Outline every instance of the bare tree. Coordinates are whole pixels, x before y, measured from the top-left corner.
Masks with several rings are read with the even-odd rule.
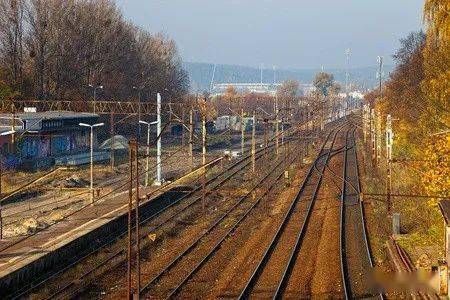
[[[24,8],[24,4],[23,0],[0,0],[0,53],[2,61],[4,61],[8,74],[11,78],[11,82],[14,87],[17,87],[21,84],[23,75],[23,30]]]

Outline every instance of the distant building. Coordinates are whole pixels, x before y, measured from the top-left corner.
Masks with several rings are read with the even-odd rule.
[[[312,95],[315,91],[316,89],[314,85],[309,83],[300,83],[299,86],[299,94],[302,96],[308,97]]]
[[[217,95],[222,95],[226,93],[228,87],[233,87],[239,94],[252,93],[268,94],[274,96],[278,87],[282,85],[278,83],[277,84],[257,83],[219,83],[213,85],[212,94]]]
[[[43,167],[55,164],[55,158],[73,154],[88,153],[90,148],[90,130],[86,127],[79,126],[79,123],[93,124],[98,122],[99,117],[97,114],[72,112],[68,111],[49,111],[47,112],[28,112],[16,113],[14,116],[15,130],[14,137],[15,143],[13,144],[11,135],[1,137],[0,142],[0,150],[3,157],[12,164],[25,165],[32,167]],[[0,114],[0,131],[11,130],[12,120],[12,114]],[[97,148],[97,135],[94,130],[94,148]]]
[[[212,94],[215,95],[224,95],[229,87],[233,87],[237,93],[242,94],[248,93],[261,94],[268,94],[274,97],[278,89],[282,84],[280,83],[273,84],[263,83],[218,83],[213,85]],[[315,90],[314,85],[309,83],[299,83],[299,96],[310,96]]]
[[[215,129],[218,131],[222,131],[230,129],[233,131],[241,131],[241,117],[237,116],[219,116],[215,121]],[[242,124],[244,127],[244,131],[250,131],[253,125],[253,118],[251,117],[245,117],[243,118],[242,119]]]

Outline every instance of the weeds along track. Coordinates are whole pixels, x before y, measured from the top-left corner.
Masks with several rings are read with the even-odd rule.
[[[18,293],[11,297],[16,298],[33,293],[38,290],[49,298],[65,297],[78,290],[82,290],[83,283],[84,279],[101,270],[107,269],[122,261],[124,256],[126,255],[123,238],[126,234],[126,228],[120,232],[113,232],[108,242],[94,249],[88,249],[77,259],[71,262],[65,267],[53,273],[46,274]],[[182,213],[196,209],[202,204],[203,195],[201,192],[201,186],[196,186],[184,196],[155,212],[149,217],[140,221],[141,227],[141,239],[145,239],[149,233],[156,231],[165,225],[177,219]],[[205,183],[206,192],[205,194],[207,200],[210,197],[212,192],[216,192],[227,183],[232,180],[251,165],[251,156],[249,155],[230,165],[224,172],[207,179]],[[256,160],[262,159],[265,155],[266,150],[275,147],[273,142],[265,148],[258,149],[256,153]],[[66,274],[76,266],[78,267],[76,274]]]
[[[344,295],[345,299],[364,298],[383,299],[383,295],[376,289],[372,273],[373,269],[373,265],[369,243],[366,231],[366,226],[363,203],[360,198],[360,182],[357,162],[357,158],[355,138],[355,129],[347,132],[346,139],[346,147],[344,153],[344,165],[342,179],[341,209],[340,218],[340,253],[342,280]]]
[[[238,297],[240,299],[246,299],[252,296],[260,298],[280,298],[284,295],[293,271],[306,231],[311,216],[326,167],[332,155],[342,150],[333,148],[337,137],[344,125],[342,125],[330,131],[321,148],[317,157],[312,164],[296,196],[292,200],[277,229],[269,243],[264,247],[265,251],[257,260],[256,266],[250,276],[245,281]]]

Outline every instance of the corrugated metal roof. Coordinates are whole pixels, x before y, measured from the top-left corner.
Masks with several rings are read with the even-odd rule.
[[[67,111],[47,111],[45,112],[21,112],[15,113],[15,117],[22,119],[63,119],[80,118],[99,117],[99,115],[98,114]],[[0,114],[0,117],[6,118],[7,117],[11,117],[11,114]]]

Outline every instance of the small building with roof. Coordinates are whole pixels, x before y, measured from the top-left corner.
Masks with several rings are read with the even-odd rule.
[[[34,168],[38,168],[53,165],[58,157],[89,152],[90,148],[90,135],[89,128],[80,126],[79,123],[84,123],[91,124],[98,123],[99,115],[90,113],[83,113],[68,111],[49,111],[45,112],[21,112],[13,114],[0,114],[0,131],[11,131],[14,127],[14,133],[0,137],[0,151],[3,158],[3,163],[6,168],[21,166]],[[94,148],[97,148],[97,134],[94,130]]]

